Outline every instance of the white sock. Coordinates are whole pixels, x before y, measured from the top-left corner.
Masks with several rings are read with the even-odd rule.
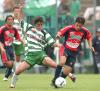
[[[11,85],[15,85],[14,86],[16,85],[17,78],[18,80],[18,75],[17,75],[14,73],[12,78]]]

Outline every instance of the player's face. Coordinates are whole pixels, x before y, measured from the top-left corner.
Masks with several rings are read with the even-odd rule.
[[[6,23],[9,25],[13,25],[14,20],[13,17],[8,17]]]
[[[38,30],[41,30],[43,25],[43,23],[41,22],[39,22],[35,25]]]
[[[76,30],[80,30],[83,25],[80,23],[76,22],[75,25]]]
[[[18,17],[20,13],[20,9],[14,9],[14,13],[13,11],[15,17]]]

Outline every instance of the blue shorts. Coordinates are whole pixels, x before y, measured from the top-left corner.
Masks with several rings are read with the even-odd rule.
[[[14,61],[14,51],[12,46],[5,46],[6,53],[8,60]]]
[[[60,51],[60,56],[64,56],[63,55],[67,57],[67,59],[65,65],[67,65],[71,67],[73,67],[75,63],[77,54],[77,52],[74,52],[67,49],[63,46],[61,46]]]
[[[64,51],[64,55],[68,57],[67,58],[65,65],[67,65],[71,67],[73,67],[76,61],[76,57],[78,52],[74,52],[69,50],[65,48]]]

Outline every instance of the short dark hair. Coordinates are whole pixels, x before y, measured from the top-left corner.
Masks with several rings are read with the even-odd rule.
[[[83,17],[77,17],[76,20],[76,22],[81,23],[83,26],[85,22],[85,18]]]
[[[39,22],[44,23],[44,22],[43,18],[39,16],[40,17],[36,17],[34,21],[34,24],[37,24]]]
[[[16,9],[21,9],[17,6],[16,5],[13,9],[13,11]]]
[[[7,17],[6,15],[5,23],[9,17],[12,17],[14,21],[14,17],[12,15],[8,15]]]

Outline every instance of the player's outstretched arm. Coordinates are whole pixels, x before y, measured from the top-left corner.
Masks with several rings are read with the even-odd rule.
[[[88,41],[87,39],[89,47],[92,52],[95,52],[94,47],[92,45],[92,39],[91,37]]]

